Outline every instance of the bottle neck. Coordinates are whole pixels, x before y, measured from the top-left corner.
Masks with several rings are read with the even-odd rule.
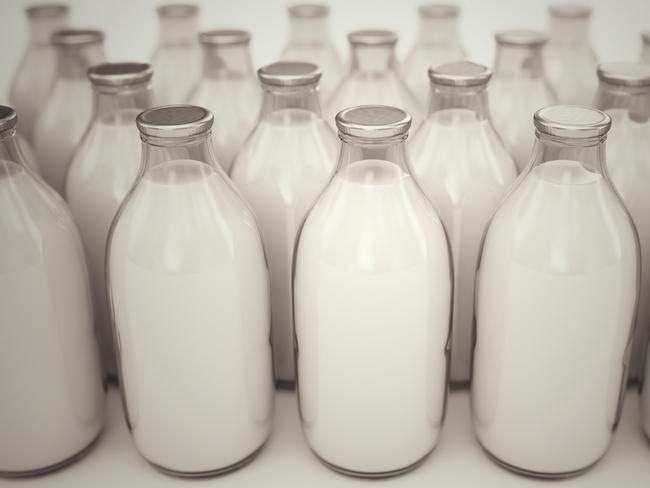
[[[404,173],[411,174],[411,170],[407,161],[406,148],[407,135],[398,136],[390,139],[383,139],[380,141],[372,141],[340,134],[342,145],[338,164],[337,171],[342,171],[348,166],[358,161],[369,160],[379,160],[388,161],[397,165]]]
[[[10,161],[20,165],[25,169],[29,169],[17,144],[16,131],[15,129],[12,129],[0,132],[0,161]]]
[[[141,174],[161,164],[176,160],[190,160],[202,162],[210,166],[214,169],[218,168],[211,141],[211,130],[201,134],[185,138],[165,138],[142,136],[143,146],[143,163],[141,169]]]
[[[380,74],[390,70],[394,70],[396,64],[395,45],[351,45],[351,67],[352,71],[361,72],[368,74]]]
[[[606,175],[605,164],[605,137],[598,137],[590,139],[577,139],[569,140],[562,138],[551,136],[537,132],[532,155],[533,159],[533,168],[550,161],[561,160],[578,161],[586,169],[592,172],[602,175]]]
[[[191,17],[175,18],[171,18],[159,17],[159,44],[165,46],[183,46],[196,44],[198,41],[198,19],[195,15]]]
[[[495,75],[501,77],[543,78],[543,64],[541,52],[541,46],[523,46],[504,44],[497,44],[495,63]]]
[[[204,76],[210,78],[222,78],[239,77],[252,75],[253,71],[251,58],[249,49],[247,45],[216,46],[212,45],[203,45],[203,68]]]
[[[589,35],[590,17],[576,18],[569,18],[552,16],[550,22],[550,42],[568,47],[585,46],[589,47]]]
[[[291,44],[302,45],[318,45],[325,44],[329,38],[328,18],[326,16],[313,18],[290,18],[289,23],[289,40]]]
[[[152,99],[151,84],[147,83],[118,90],[107,90],[103,87],[99,88],[95,87],[94,96],[95,119],[100,119],[106,123],[116,124],[125,123],[135,123],[135,112],[140,112],[151,106]]]
[[[321,112],[319,97],[319,87],[317,83],[296,87],[280,87],[263,85],[263,96],[261,112],[261,119],[276,111],[286,109],[299,109],[314,112],[320,116]]]
[[[458,19],[453,17],[451,18],[434,18],[421,16],[419,22],[419,30],[418,39],[420,43],[425,44],[439,46],[458,46],[459,42]]]
[[[53,33],[66,27],[68,22],[67,15],[59,16],[39,18],[32,18],[28,20],[29,44],[32,46],[51,46],[51,37]]]
[[[488,98],[486,89],[487,85],[471,87],[452,87],[431,83],[429,111],[429,115],[439,111],[454,109],[459,109],[473,111],[476,115],[478,120],[486,120],[490,119]]]
[[[627,87],[617,86],[601,81],[599,85],[596,97],[596,107],[602,110],[617,110],[626,111],[630,119],[639,123],[648,123],[650,119],[650,87]]]
[[[104,53],[102,44],[90,44],[85,46],[69,47],[59,47],[57,53],[57,71],[58,77],[66,79],[87,79],[87,70],[92,66],[98,64],[104,60]]]

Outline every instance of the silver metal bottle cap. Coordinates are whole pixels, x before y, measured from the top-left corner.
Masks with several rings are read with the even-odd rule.
[[[288,6],[288,12],[290,17],[295,18],[320,18],[328,16],[329,12],[329,7],[325,5],[321,4],[300,4],[296,5]]]
[[[193,17],[198,15],[199,9],[198,5],[190,4],[184,4],[181,3],[177,4],[172,4],[162,5],[157,8],[157,12],[160,17],[169,18],[188,18]]]
[[[102,31],[89,29],[63,29],[52,34],[52,43],[56,46],[71,47],[75,47],[98,43],[102,43],[104,40],[104,35]]]
[[[567,105],[557,105],[543,108],[537,111],[534,115],[534,125],[539,132],[549,135],[572,139],[577,139],[599,137],[606,135],[610,128],[611,124],[611,119],[609,115],[597,109],[583,106]]]
[[[244,30],[230,29],[220,29],[200,33],[199,38],[201,44],[212,46],[247,44],[251,41],[251,36],[249,32]]]
[[[392,45],[397,44],[398,36],[394,31],[379,29],[370,29],[366,30],[362,30],[354,31],[348,34],[348,39],[349,43],[359,45]]]
[[[552,15],[556,17],[577,19],[575,18],[583,18],[590,17],[592,13],[592,8],[586,5],[576,4],[560,4],[556,5],[549,6],[549,10]]]
[[[460,9],[458,6],[450,4],[427,4],[419,6],[418,10],[421,17],[430,18],[440,19],[449,18],[454,18],[458,17],[460,13]]]
[[[69,11],[69,6],[62,4],[41,4],[28,7],[25,10],[28,18],[36,19],[45,18],[54,18],[61,17],[67,15]]]
[[[428,73],[431,82],[441,85],[456,87],[469,87],[486,85],[489,81],[492,75],[492,71],[488,68],[482,65],[467,61],[459,61],[444,64],[436,67],[429,68]]]
[[[12,129],[16,127],[17,121],[17,115],[14,109],[8,106],[0,105],[0,132],[4,132]]]
[[[599,79],[604,82],[616,85],[630,87],[646,87],[650,86],[650,65],[632,62],[617,62],[613,63],[605,63],[599,65],[597,71]]]
[[[350,136],[366,139],[385,139],[407,134],[411,125],[411,116],[405,111],[395,107],[383,105],[363,105],[344,109],[338,113],[335,118],[336,125],[340,133]]]
[[[264,66],[258,70],[258,76],[263,84],[282,87],[303,86],[318,82],[321,78],[322,72],[320,68],[314,64],[303,62],[282,61]]]
[[[137,116],[136,120],[136,124],[139,130],[143,135],[148,136],[166,138],[184,138],[193,136],[204,133],[210,130],[213,124],[213,114],[208,110],[202,107],[191,105],[167,105],[146,110]]]
[[[140,84],[151,80],[153,72],[151,65],[145,63],[124,62],[120,63],[104,63],[93,66],[88,69],[88,77],[92,84],[97,86],[116,87],[122,87]]]
[[[495,35],[496,42],[502,44],[520,46],[528,46],[532,47],[543,46],[548,40],[548,36],[542,32],[531,30],[508,30],[497,32]]]

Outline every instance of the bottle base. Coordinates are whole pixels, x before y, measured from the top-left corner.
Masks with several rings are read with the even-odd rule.
[[[88,454],[95,446],[98,442],[103,432],[103,427],[96,436],[91,441],[91,442],[79,451],[71,456],[54,464],[41,468],[23,471],[0,471],[0,478],[20,478],[35,477],[57,471],[77,462]]]

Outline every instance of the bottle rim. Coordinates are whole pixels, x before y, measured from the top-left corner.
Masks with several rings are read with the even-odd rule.
[[[495,39],[498,44],[520,46],[526,46],[535,47],[542,46],[547,43],[548,37],[546,34],[540,31],[521,29],[508,30],[500,31],[495,34]]]
[[[336,125],[340,134],[347,136],[369,140],[384,140],[407,135],[411,125],[412,119],[411,115],[399,108],[393,106],[383,105],[362,105],[347,108],[341,111],[336,115],[335,120]]]
[[[52,44],[58,47],[75,47],[93,44],[98,44],[104,42],[104,34],[102,31],[94,29],[62,29],[53,33],[51,37]]]
[[[309,85],[316,83],[321,79],[322,73],[321,69],[316,65],[311,63],[294,61],[279,61],[259,68],[257,73],[260,80],[264,85],[283,87],[293,87]]]
[[[454,87],[470,87],[487,85],[492,76],[491,69],[483,65],[467,61],[456,61],[429,68],[428,75],[431,82],[436,84]]]
[[[549,12],[553,17],[570,19],[587,18],[591,16],[593,10],[589,5],[579,4],[568,3],[549,6]]]
[[[164,18],[175,18],[173,19],[189,18],[197,16],[199,12],[199,6],[189,3],[174,3],[170,4],[162,5],[156,8],[159,17]]]
[[[209,132],[213,124],[213,114],[207,109],[203,107],[192,105],[167,105],[149,109],[139,114],[136,118],[136,125],[143,136],[165,138],[186,138]]]
[[[57,4],[53,3],[51,4],[45,4],[35,5],[25,8],[25,11],[28,18],[33,19],[56,18],[66,16],[69,12],[69,7],[64,4]]]
[[[201,44],[209,46],[233,45],[244,44],[248,44],[251,39],[251,35],[249,31],[238,29],[217,29],[215,30],[207,31],[199,33],[199,40]]]
[[[330,10],[328,6],[323,4],[318,4],[314,3],[312,4],[300,4],[289,6],[287,9],[289,17],[293,18],[310,19],[328,17]]]
[[[613,62],[600,64],[597,69],[597,73],[600,80],[610,84],[629,87],[650,87],[650,65],[637,62]]]
[[[418,10],[420,17],[434,19],[444,19],[457,18],[459,15],[461,10],[459,6],[452,4],[433,3],[431,4],[425,4],[418,7]]]
[[[111,63],[107,62],[90,67],[86,73],[93,86],[104,87],[126,87],[144,83],[150,81],[153,74],[153,70],[150,64],[146,63],[128,62],[115,62]]]
[[[7,131],[15,128],[17,124],[17,113],[12,107],[4,105],[0,105],[0,133],[3,133]]]
[[[350,44],[357,45],[395,45],[398,40],[398,36],[396,32],[385,29],[365,29],[351,32],[347,36]]]
[[[556,137],[567,139],[587,139],[604,137],[608,132],[611,126],[611,117],[603,111],[591,107],[574,105],[553,105],[541,109],[536,112],[533,117],[535,127],[540,133]]]

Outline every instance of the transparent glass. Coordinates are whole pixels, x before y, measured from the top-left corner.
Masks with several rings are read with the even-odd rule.
[[[52,13],[57,15],[42,16],[28,13],[28,44],[12,81],[9,96],[9,101],[19,115],[19,132],[29,144],[33,142],[33,132],[38,112],[45,102],[56,72],[56,52],[49,39],[53,33],[65,27],[68,19],[68,9],[55,9]]]
[[[619,418],[638,288],[639,259],[637,237],[630,217],[613,188],[606,171],[604,138],[573,139],[539,134],[530,164],[492,218],[487,229],[477,272],[476,333],[471,394],[474,429],[480,443],[497,462],[518,472],[541,477],[562,477],[580,473],[598,461],[606,452]]]
[[[46,102],[39,114],[34,130],[34,149],[44,178],[51,187],[61,194],[64,192],[65,174],[75,149],[83,136],[92,118],[93,108],[93,97],[91,85],[87,78],[88,68],[103,61],[105,56],[102,44],[97,43],[79,46],[61,46],[57,48],[57,72]]]
[[[419,10],[419,29],[416,42],[401,66],[402,77],[411,90],[416,96],[421,105],[426,106],[429,97],[430,85],[427,73],[429,68],[438,66],[448,62],[459,61],[466,58],[466,54],[460,40],[458,21],[459,9],[446,5],[432,4],[421,6]]]
[[[647,64],[650,64],[650,32],[646,32],[642,34],[642,44],[641,61]]]
[[[280,56],[281,60],[307,62],[315,64],[322,70],[322,76],[320,84],[323,100],[328,100],[330,96],[343,78],[345,71],[344,64],[330,39],[329,26],[329,12],[327,8],[319,5],[295,5],[290,7],[289,28],[289,39]],[[322,15],[299,15],[300,11],[311,10],[322,11]],[[291,14],[292,9],[298,12],[296,16]]]
[[[271,285],[272,337],[275,379],[281,385],[291,387],[295,378],[293,354],[293,312],[291,290],[291,268],[295,239],[300,225],[307,212],[330,179],[335,167],[338,142],[331,128],[321,117],[317,84],[296,87],[279,87],[264,85],[263,106],[258,124],[237,157],[231,172],[231,178],[256,213],[270,266]]]
[[[644,433],[650,440],[650,340],[647,344],[646,350],[644,374],[643,378],[644,378],[641,388],[641,420]]]
[[[497,43],[494,72],[489,89],[490,106],[494,125],[517,165],[519,172],[523,171],[528,163],[535,140],[532,121],[534,113],[541,108],[557,103],[557,97],[547,80],[544,72],[541,54],[542,45],[517,45]]]
[[[452,276],[448,246],[443,225],[412,176],[406,159],[405,140],[403,136],[373,141],[344,136],[337,171],[331,181],[307,216],[297,241],[294,268],[294,292],[297,378],[301,421],[310,447],[324,462],[338,470],[361,476],[388,476],[411,469],[435,447],[442,424],[446,399]]]
[[[0,132],[0,281],[0,390],[0,439],[0,474],[16,476],[43,472],[74,460],[84,452],[100,434],[104,419],[104,394],[93,324],[91,296],[81,240],[65,203],[41,178],[30,170],[17,147],[14,130]]]
[[[408,112],[413,118],[413,128],[417,127],[422,119],[423,113],[421,106],[399,75],[396,66],[395,45],[364,45],[350,43],[351,54],[350,71],[327,102],[325,112],[327,121],[333,125],[336,114],[343,109],[360,105],[388,105],[398,107]]]
[[[26,164],[31,170],[39,175],[43,174],[41,173],[40,167],[36,161],[36,158],[33,149],[27,140],[20,134],[16,132],[16,141],[21,150]]]
[[[455,271],[450,380],[454,383],[466,383],[470,380],[474,308],[475,270],[481,241],[488,220],[517,176],[517,168],[491,124],[485,85],[472,87],[454,87],[432,84],[429,115],[413,136],[408,147],[414,175],[423,190],[436,209],[448,233]]]
[[[645,350],[646,338],[650,329],[650,195],[648,191],[650,187],[650,87],[631,87],[615,86],[601,81],[596,100],[596,107],[607,112],[612,119],[612,127],[607,138],[607,169],[613,183],[635,222],[640,241],[642,270],[641,275],[641,287],[634,341],[630,363],[630,379],[641,379]]]
[[[143,136],[143,162],[136,183],[119,210],[110,233],[107,256],[108,284],[116,335],[118,366],[127,420],[138,450],[150,462],[164,471],[190,476],[214,474],[234,468],[252,458],[269,436],[273,414],[273,390],[271,348],[269,342],[269,285],[263,246],[253,215],[217,164],[207,132],[194,137],[165,139]]]
[[[186,9],[187,5],[178,5],[183,11],[181,15],[168,8],[162,7],[158,9],[159,29],[159,41],[151,62],[154,70],[153,83],[153,93],[155,105],[181,104],[187,101],[193,88],[201,76],[202,62],[202,54],[198,39],[198,9]]]
[[[212,139],[217,158],[225,172],[229,172],[237,154],[255,126],[259,116],[261,101],[261,92],[257,78],[253,70],[248,44],[214,46],[204,45],[203,75],[190,96],[190,103],[205,107],[217,114],[212,134]]]
[[[544,64],[550,83],[557,95],[560,103],[577,105],[592,106],[598,83],[596,71],[597,67],[597,60],[590,41],[590,15],[579,17],[562,16],[551,12],[550,17],[550,34],[549,41],[544,50]]]
[[[141,144],[135,121],[137,115],[150,105],[150,84],[146,84],[115,88],[95,87],[94,101],[95,105],[93,120],[74,154],[66,175],[65,197],[80,231],[85,247],[88,260],[93,292],[96,326],[104,371],[110,377],[116,377],[117,373],[107,296],[105,272],[105,258],[107,237],[111,223],[120,205],[134,183],[140,166]]]

